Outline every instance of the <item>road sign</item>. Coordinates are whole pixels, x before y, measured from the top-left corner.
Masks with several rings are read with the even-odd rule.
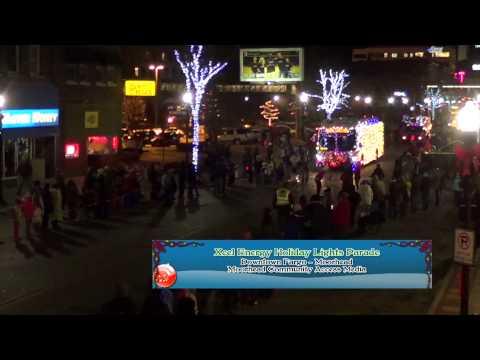
[[[454,257],[454,261],[461,264],[473,266],[474,261],[475,239],[475,235],[474,231],[463,229],[456,228],[455,233]]]

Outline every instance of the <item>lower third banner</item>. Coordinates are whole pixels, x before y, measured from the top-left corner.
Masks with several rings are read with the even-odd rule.
[[[155,240],[152,244],[152,270],[153,288],[200,289],[371,289],[432,289],[432,240],[397,240],[393,241],[373,240],[201,240],[194,241]]]

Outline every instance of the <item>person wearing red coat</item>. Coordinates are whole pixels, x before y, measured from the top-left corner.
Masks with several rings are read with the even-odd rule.
[[[350,229],[351,223],[351,204],[348,198],[348,194],[346,192],[342,192],[339,197],[339,201],[333,210],[332,217],[332,222],[334,226],[335,230],[335,234],[340,237],[343,237],[347,235]]]
[[[35,211],[35,205],[33,201],[33,197],[31,195],[27,195],[23,201],[21,206],[21,210],[25,220],[26,239],[31,240],[31,226]]]

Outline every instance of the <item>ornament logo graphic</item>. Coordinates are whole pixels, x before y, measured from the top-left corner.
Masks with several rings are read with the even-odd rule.
[[[176,270],[169,264],[161,264],[156,267],[153,274],[153,280],[157,287],[162,288],[168,288],[174,285],[176,281],[177,277]]]

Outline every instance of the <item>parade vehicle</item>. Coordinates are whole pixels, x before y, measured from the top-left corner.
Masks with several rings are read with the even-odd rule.
[[[431,133],[432,125],[429,117],[420,115],[416,116],[404,116],[401,123],[398,131],[401,142],[404,143],[414,145],[421,148],[428,147],[428,145],[431,140]]]
[[[316,128],[316,134],[312,137],[316,144],[316,162],[318,167],[327,167],[331,169],[339,169],[351,165],[353,170],[365,165],[380,158],[384,153],[384,123],[375,117],[361,119],[355,118],[341,118],[337,120],[333,120],[330,124]]]

